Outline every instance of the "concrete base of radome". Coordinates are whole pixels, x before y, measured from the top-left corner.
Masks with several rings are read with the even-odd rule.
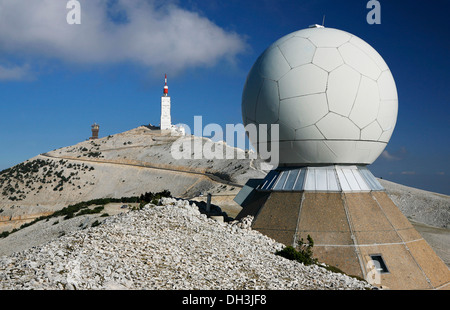
[[[258,181],[252,180],[248,188],[244,188],[246,200],[240,200],[243,209],[235,219],[239,219],[249,215],[254,216],[252,228],[286,245],[296,246],[298,241],[302,239],[306,242],[308,234],[314,241],[313,254],[319,261],[338,268],[350,275],[354,275],[372,281],[372,284],[393,289],[450,289],[450,270],[388,196],[384,190],[372,191],[335,192],[319,191],[269,191],[257,190]],[[373,269],[374,257],[381,258],[385,268],[376,273]]]

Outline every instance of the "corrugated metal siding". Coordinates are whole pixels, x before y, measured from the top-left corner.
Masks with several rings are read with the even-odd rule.
[[[363,166],[344,166],[332,165],[334,166],[318,167],[288,168],[270,171],[258,189],[258,190],[269,191],[301,191],[342,192],[349,192],[380,191],[384,189],[369,170]]]

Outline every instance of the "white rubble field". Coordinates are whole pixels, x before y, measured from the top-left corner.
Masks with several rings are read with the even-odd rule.
[[[149,204],[140,210],[127,212],[105,218],[101,225],[84,229],[65,235],[45,244],[6,256],[0,256],[0,289],[6,290],[17,289],[139,289],[160,290],[191,289],[214,290],[243,289],[247,290],[262,289],[274,290],[279,289],[346,289],[351,290],[373,288],[368,283],[345,275],[331,272],[317,265],[306,266],[301,263],[289,260],[274,254],[278,250],[282,249],[283,245],[249,228],[250,221],[220,223],[200,213],[196,204],[190,205],[188,201],[171,198],[163,198],[161,207]]]

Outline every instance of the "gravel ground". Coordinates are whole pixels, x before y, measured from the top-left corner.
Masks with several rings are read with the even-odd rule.
[[[162,200],[163,206],[146,205],[142,210],[123,213],[106,218],[100,226],[87,228],[70,233],[48,242],[23,251],[0,257],[0,289],[6,290],[17,289],[144,289],[159,290],[200,289],[204,290],[243,289],[247,290],[262,289],[276,290],[281,289],[294,290],[309,289],[326,290],[335,289],[356,290],[372,288],[368,283],[340,274],[331,272],[317,265],[307,266],[297,262],[288,260],[273,254],[284,246],[248,227],[250,222],[219,223],[200,213],[197,206],[186,201],[167,198]]]

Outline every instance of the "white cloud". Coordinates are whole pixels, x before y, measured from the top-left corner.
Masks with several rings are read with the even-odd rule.
[[[381,153],[381,157],[386,160],[391,161],[396,161],[401,160],[407,155],[407,151],[406,148],[402,147],[399,150],[394,153],[391,153],[386,150],[385,150]]]
[[[65,62],[79,64],[107,64],[123,62],[129,62],[148,67],[164,68],[169,72],[179,71],[190,67],[211,66],[222,60],[234,60],[236,55],[246,50],[246,42],[240,35],[224,30],[205,17],[182,8],[170,1],[142,0],[81,0],[81,25],[69,25],[65,19],[70,10],[66,8],[67,0],[41,0],[37,1],[23,0],[0,0],[0,56],[5,57],[12,55],[27,59],[32,58],[57,59]]]
[[[385,150],[381,153],[381,157],[389,161],[399,160],[400,158],[391,154],[386,150]]]
[[[404,175],[414,175],[417,173],[414,171],[402,171],[401,174]]]
[[[17,66],[7,67],[9,66],[1,66],[0,64],[0,81],[4,81],[7,80],[11,81],[18,80],[27,80],[32,79],[33,75],[29,70],[29,65]]]

